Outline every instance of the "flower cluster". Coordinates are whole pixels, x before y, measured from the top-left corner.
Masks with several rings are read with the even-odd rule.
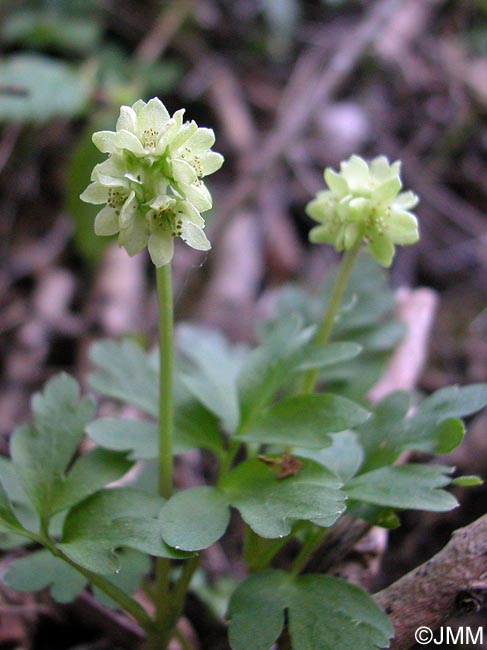
[[[319,192],[314,200],[307,205],[306,211],[309,216],[320,224],[310,231],[310,241],[317,243],[328,243],[333,245],[337,251],[349,250],[361,241],[365,243],[368,251],[380,264],[386,267],[390,266],[394,255],[394,244],[413,244],[419,239],[417,219],[409,210],[415,207],[418,201],[417,195],[409,191],[401,193],[402,183],[400,177],[400,161],[395,162],[391,165],[385,157],[377,157],[368,164],[359,156],[353,155],[348,161],[341,163],[339,174],[328,168],[324,171],[324,177],[329,189]]]
[[[211,129],[199,128],[194,121],[183,123],[184,109],[179,110],[171,117],[162,102],[156,97],[147,102],[139,100],[131,107],[122,105],[115,131],[103,131],[93,134],[93,142],[100,151],[108,154],[108,159],[94,167],[91,178],[92,182],[81,195],[81,199],[89,203],[105,205],[95,218],[95,232],[99,235],[118,235],[119,244],[132,256],[147,246],[153,263],[158,267],[167,264],[173,257],[174,237],[180,237],[190,246],[199,250],[208,250],[211,246],[203,231],[205,223],[201,213],[210,209],[212,205],[211,196],[202,179],[220,168],[224,157],[210,150],[216,140]]]

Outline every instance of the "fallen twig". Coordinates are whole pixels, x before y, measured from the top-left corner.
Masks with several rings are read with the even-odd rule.
[[[454,615],[478,609],[487,602],[487,514],[472,523],[454,532],[450,541],[438,554],[374,596],[376,601],[390,617],[395,627],[395,637],[390,646],[391,650],[407,650],[415,644],[415,631],[424,625],[433,631]]]

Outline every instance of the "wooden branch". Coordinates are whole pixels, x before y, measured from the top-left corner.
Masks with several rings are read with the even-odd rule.
[[[374,596],[376,601],[390,617],[395,627],[395,637],[390,647],[391,650],[406,650],[415,645],[414,633],[420,626],[426,626],[434,630],[454,615],[478,609],[487,602],[487,514],[469,525],[454,532],[450,541],[438,554]]]

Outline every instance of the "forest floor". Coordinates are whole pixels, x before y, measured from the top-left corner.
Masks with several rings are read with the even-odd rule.
[[[180,247],[175,258],[176,316],[221,328],[231,339],[252,341],[255,321],[277,286],[296,281],[316,290],[337,258],[306,243],[310,222],[303,207],[323,185],[321,171],[355,152],[370,158],[381,153],[402,160],[405,186],[419,193],[420,245],[400,251],[390,277],[393,287],[429,287],[438,295],[438,307],[428,346],[428,358],[415,387],[426,394],[447,384],[487,381],[487,13],[482,4],[436,0],[378,0],[374,2],[289,2],[296,10],[279,23],[265,2],[234,3],[222,1],[150,3],[123,0],[115,11],[113,3],[88,3],[104,42],[124,50],[128,66],[167,64],[173,72],[159,89],[157,78],[149,87],[173,110],[186,105],[189,117],[216,130],[218,150],[226,156],[224,168],[211,182],[215,208],[208,229],[214,252],[204,257]],[[65,370],[82,379],[88,367],[87,349],[96,338],[138,333],[154,342],[156,329],[156,301],[146,256],[128,257],[113,244],[100,248],[86,228],[92,219],[83,205],[73,208],[92,163],[82,153],[95,123],[114,120],[115,106],[141,87],[135,71],[112,90],[95,88],[86,113],[37,123],[3,122],[0,138],[0,453],[8,454],[8,439],[17,424],[28,418],[30,397],[54,371]],[[0,608],[0,648],[104,650],[118,644],[109,621],[86,600],[62,609],[45,597],[6,596]],[[487,487],[457,491],[462,507],[447,514],[405,514],[400,528],[390,533],[374,588],[379,589],[431,556],[447,542],[452,531],[485,513]],[[449,462],[466,474],[487,475],[487,415],[472,420],[465,443]],[[48,54],[80,66],[99,55],[75,55],[49,43]],[[25,42],[5,39],[2,48],[7,55],[28,49]],[[178,470],[182,483],[200,461],[193,457]],[[208,564],[217,568],[227,561],[216,554]],[[77,186],[66,177],[75,170],[82,176]],[[27,11],[29,2],[4,16]]]

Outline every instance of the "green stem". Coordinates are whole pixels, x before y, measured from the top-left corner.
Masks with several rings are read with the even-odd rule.
[[[104,577],[90,571],[79,565],[68,557],[63,551],[59,549],[51,539],[40,535],[36,540],[51,552],[55,556],[63,560],[86,578],[91,584],[95,586],[112,599],[122,609],[129,613],[139,624],[146,632],[150,633],[154,626],[153,622],[144,608],[134,599]]]
[[[173,370],[174,360],[173,337],[173,307],[171,265],[168,264],[156,269],[158,305],[159,337],[159,456],[158,460],[159,494],[166,499],[170,498],[173,487]],[[170,560],[159,557],[156,561],[155,580],[155,589],[156,611],[155,620],[157,628],[162,632],[164,636],[168,636],[170,597]],[[164,648],[161,636],[155,642],[149,639],[149,643],[160,643],[160,649]]]
[[[195,555],[184,562],[184,563],[181,575],[174,588],[172,604],[173,624],[176,625],[178,620],[182,613],[186,596],[193,576],[199,564],[200,555]]]
[[[166,499],[170,498],[173,487],[173,361],[174,357],[173,344],[173,310],[171,266],[168,264],[156,269],[157,279],[158,311],[159,323],[159,360],[160,364],[159,387],[159,494]]]
[[[319,346],[325,345],[329,339],[345,292],[348,284],[353,267],[361,247],[362,243],[360,239],[355,246],[345,252],[341,261],[337,276],[326,309],[323,320],[313,340],[314,345]],[[300,393],[312,393],[319,375],[319,369],[310,369],[304,375]]]
[[[294,575],[298,575],[306,565],[310,556],[321,544],[328,531],[327,529],[319,528],[318,530],[311,533],[304,542],[298,554],[294,559],[291,565],[290,572]]]

